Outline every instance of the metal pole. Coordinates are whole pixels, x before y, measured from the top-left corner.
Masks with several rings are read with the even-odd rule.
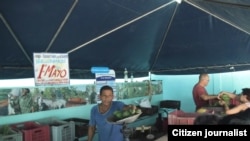
[[[95,38],[83,44],[78,46],[73,49],[68,51],[67,53],[71,53],[91,43],[99,39],[112,33],[115,31],[116,31],[130,24],[143,18],[146,16],[148,16],[148,15],[153,13],[171,4],[177,2],[174,0],[172,1],[170,1],[170,2],[163,5],[159,7],[144,14],[130,21],[115,28]]]

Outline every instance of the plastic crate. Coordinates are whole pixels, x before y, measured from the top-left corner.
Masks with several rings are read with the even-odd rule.
[[[200,114],[194,113],[187,113],[180,110],[176,110],[168,114],[168,125],[193,125],[194,123],[195,118]]]
[[[12,125],[11,126],[14,130],[22,132],[23,137],[23,141],[48,141],[52,140],[50,138],[50,127],[47,125],[40,125],[34,122],[26,122],[24,123],[20,123]]]
[[[51,136],[51,140],[54,141],[73,141],[75,138],[75,123],[72,121],[67,122],[52,118],[48,118],[50,119],[44,119],[36,121],[40,124],[44,125],[48,125],[50,126]]]
[[[88,131],[88,127],[89,121],[88,119],[72,118],[68,118],[70,119],[65,119],[65,121],[73,121],[75,124],[75,137],[79,138],[82,137],[87,136]]]
[[[0,141],[23,141],[22,133],[17,131],[12,130],[11,127],[8,126],[7,128],[10,128],[8,130],[8,134],[6,135],[3,135],[5,134],[1,131],[3,130],[0,130]],[[2,127],[0,127],[0,129],[2,129]]]

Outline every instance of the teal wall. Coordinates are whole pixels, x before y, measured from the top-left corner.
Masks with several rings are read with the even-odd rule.
[[[187,112],[194,112],[195,108],[195,107],[192,96],[192,89],[194,85],[198,82],[198,75],[152,75],[151,78],[156,80],[161,79],[163,80],[163,99],[166,100],[180,100],[181,102],[181,109]],[[249,87],[250,87],[250,71],[240,71],[238,72],[221,73],[215,74],[209,74],[210,78],[210,82],[206,88],[209,94],[217,94],[221,91],[227,91],[232,92],[236,89],[236,93],[241,93],[242,88]]]
[[[55,110],[44,111],[32,113],[27,114],[17,115],[6,116],[0,117],[0,125],[3,125],[16,123],[28,121],[34,121],[38,119],[46,118],[50,118],[51,117],[59,119],[76,118],[80,118],[89,119],[90,115],[90,110],[94,104],[90,104],[88,105],[73,107],[66,108]],[[161,100],[163,95],[161,93],[160,95],[156,95],[152,97],[151,105],[158,105],[160,100]],[[123,100],[124,103],[129,104],[136,103],[134,102],[140,100],[145,97],[140,97],[142,98],[132,98],[134,99]]]
[[[156,75],[152,74],[151,79],[154,80],[163,80],[163,95],[157,95],[153,96],[152,101],[152,105],[158,105],[160,100],[181,100],[181,109],[187,112],[193,112],[195,108],[194,103],[192,97],[192,90],[193,86],[198,80],[198,75]],[[83,105],[85,106],[74,107],[57,110],[53,110],[26,114],[0,117],[0,125],[16,123],[25,121],[29,121],[38,119],[51,117],[55,117],[59,119],[73,118],[84,118],[89,119],[90,108],[94,105]],[[235,90],[240,93],[242,88],[246,87],[250,87],[250,80],[249,82],[250,71],[243,71],[241,72],[235,72],[215,74],[210,74],[210,80],[209,84],[207,88],[208,93],[212,94],[216,94],[222,91],[229,91],[231,92]],[[124,100],[124,102],[128,104],[133,103],[138,100],[142,98],[133,98],[135,99]]]

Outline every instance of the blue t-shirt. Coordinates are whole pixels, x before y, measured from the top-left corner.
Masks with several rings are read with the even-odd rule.
[[[99,111],[98,105],[95,105],[91,110],[90,120],[89,125],[92,126],[96,126],[98,135],[98,140],[101,141],[123,141],[124,139],[122,132],[121,134],[122,125],[112,124],[109,123],[105,120],[112,115],[114,111],[123,109],[124,105],[126,105],[122,102],[118,101],[113,101],[109,110],[106,112],[102,114]]]

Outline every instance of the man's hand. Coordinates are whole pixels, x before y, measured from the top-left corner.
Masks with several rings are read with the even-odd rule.
[[[221,98],[223,94],[224,96],[225,92],[223,91],[221,91],[217,96],[218,99],[221,100],[223,100]]]
[[[226,105],[226,102],[222,100],[219,100],[219,105],[223,106]]]
[[[127,105],[122,109],[126,110],[130,109],[135,110],[138,108],[134,105],[130,104],[131,105]]]

